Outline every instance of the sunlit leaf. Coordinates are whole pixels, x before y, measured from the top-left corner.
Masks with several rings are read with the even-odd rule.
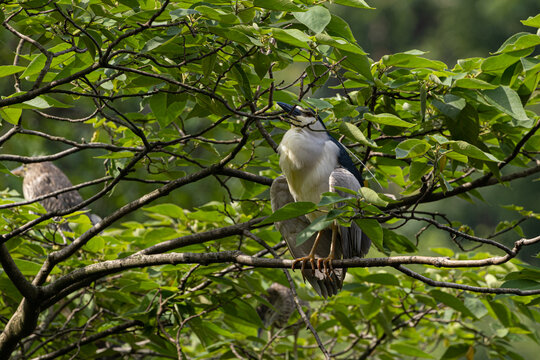
[[[305,25],[311,30],[315,33],[321,33],[329,23],[331,19],[330,12],[325,7],[321,6],[310,7],[306,12],[294,12],[293,15],[298,21]]]
[[[385,125],[408,128],[415,126],[414,124],[407,122],[392,114],[385,113],[381,114],[375,114],[365,113],[364,118],[369,121]]]

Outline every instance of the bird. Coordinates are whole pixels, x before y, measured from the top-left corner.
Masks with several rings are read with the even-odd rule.
[[[73,186],[68,177],[56,166],[50,162],[40,162],[36,163],[25,164],[11,171],[15,175],[23,177],[23,183],[22,187],[25,200],[32,200],[45,195]],[[48,213],[53,213],[66,210],[81,203],[83,199],[77,190],[71,190],[66,192],[40,200],[39,202]],[[86,213],[93,225],[97,224],[101,219],[98,215],[90,213]],[[67,224],[63,224],[59,227],[65,231],[71,231]]]
[[[269,329],[273,327],[278,328],[285,328],[287,325],[291,316],[296,310],[296,306],[292,290],[288,287],[274,281],[267,289],[265,294],[261,296],[263,298],[272,306],[270,307],[266,304],[259,305],[256,310],[265,328]],[[295,334],[299,331],[303,322],[299,321],[298,323],[292,325],[292,329]],[[299,302],[302,307],[308,308],[307,314],[309,312],[309,305],[305,300],[299,299]],[[259,329],[258,336],[260,337],[263,329]]]
[[[273,326],[280,328],[282,328],[286,326],[290,317],[296,309],[294,301],[293,294],[291,289],[279,283],[275,282],[270,285],[270,287],[266,290],[267,294],[261,296],[274,307],[272,308],[264,304],[257,307],[257,312],[262,321],[265,328]]]
[[[357,192],[364,182],[361,174],[348,154],[344,146],[330,134],[319,116],[311,109],[279,102],[277,104],[286,112],[286,116],[290,121],[291,127],[284,135],[278,147],[279,164],[283,174],[274,180],[271,186],[270,195],[272,210],[275,211],[291,202],[311,202],[316,204],[320,202],[321,194],[329,191],[336,192],[343,197],[353,196],[336,188],[340,187],[350,189]],[[302,273],[319,295],[325,298],[336,294],[341,290],[346,273],[346,268],[329,270],[332,259],[362,257],[367,254],[372,242],[353,221],[350,226],[341,226],[335,220],[329,228],[318,232],[300,245],[296,245],[296,235],[323,213],[319,210],[293,219],[278,221],[275,225],[284,238],[295,261],[293,267],[298,262],[302,262]],[[304,266],[309,261],[311,265],[312,271],[304,271]]]

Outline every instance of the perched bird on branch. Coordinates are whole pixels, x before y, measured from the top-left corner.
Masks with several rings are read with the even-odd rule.
[[[270,192],[272,210],[275,211],[291,202],[311,202],[317,204],[321,199],[321,194],[329,191],[336,192],[343,197],[351,197],[351,194],[339,191],[338,187],[350,189],[356,192],[361,188],[363,181],[362,177],[343,145],[330,135],[320,117],[311,110],[278,102],[279,106],[287,112],[286,117],[291,121],[291,128],[285,134],[278,148],[280,158],[279,162],[284,175],[274,180]],[[350,227],[340,226],[335,219],[329,228],[320,231],[298,246],[296,242],[296,235],[324,213],[316,211],[297,218],[276,222],[276,226],[285,240],[296,262],[302,262],[302,273],[320,296],[326,297],[334,295],[341,289],[346,272],[346,268],[329,270],[333,259],[361,257],[366,256],[372,242],[353,221]],[[311,264],[312,270],[303,270],[307,262]]]
[[[63,189],[70,188],[73,186],[69,179],[58,167],[49,162],[36,163],[26,164],[13,170],[12,173],[23,178],[23,195],[26,200],[32,200]],[[66,210],[81,203],[83,199],[77,190],[71,190],[54,196],[48,197],[39,201],[48,213],[53,213]],[[86,214],[94,225],[102,219],[94,214]],[[69,226],[66,225],[61,227],[64,231],[70,231]]]
[[[292,314],[296,309],[291,289],[274,281],[267,290],[267,295],[262,296],[266,300],[275,308],[273,309],[264,304],[257,307],[257,311],[265,327],[275,326],[279,328],[286,326],[289,319]]]
[[[286,326],[291,316],[296,310],[296,306],[293,295],[292,290],[289,288],[274,281],[267,290],[267,294],[261,296],[270,303],[273,307],[268,307],[265,303],[257,307],[257,312],[262,321],[265,328],[273,327],[282,328]],[[304,301],[300,300],[300,304],[304,306],[309,305]]]

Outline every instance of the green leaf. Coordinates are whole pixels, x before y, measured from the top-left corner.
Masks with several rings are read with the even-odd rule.
[[[381,207],[385,206],[389,203],[388,202],[382,199],[377,192],[367,187],[363,187],[359,189],[359,192],[364,199],[369,203],[377,206],[381,206]]]
[[[477,319],[481,319],[483,317],[487,314],[488,314],[488,311],[484,303],[478,298],[473,295],[474,296],[466,296],[464,301],[464,305],[474,314]]]
[[[431,290],[429,293],[435,300],[444,304],[456,310],[466,316],[472,317],[474,318],[475,316],[464,304],[460,299],[446,292],[439,290]]]
[[[400,356],[409,356],[417,358],[425,358],[430,359],[434,358],[433,356],[423,351],[416,346],[414,346],[404,343],[395,343],[390,345],[390,348],[400,354]]]
[[[467,104],[459,113],[456,118],[447,118],[445,122],[451,134],[453,139],[466,141],[472,144],[477,144],[480,131],[480,124],[478,112],[473,106]]]
[[[40,263],[38,263],[22,259],[18,259],[17,258],[13,259],[16,265],[23,275],[28,276],[34,276],[38,273],[42,266]],[[55,267],[51,273],[52,274],[56,274],[61,273],[59,269]]]
[[[454,344],[448,347],[444,354],[441,357],[441,359],[451,359],[460,358],[466,354],[469,350],[471,346],[471,345],[465,343],[461,343],[459,344]]]
[[[329,10],[322,6],[316,6],[310,8],[305,12],[294,12],[293,15],[298,21],[305,25],[316,34],[322,32],[325,28],[331,21],[331,16]]]
[[[44,54],[39,54],[32,60],[25,70],[20,76],[22,78],[28,77],[34,74],[36,74],[40,72],[44,67],[46,62],[46,58]]]
[[[421,179],[421,177],[429,171],[432,167],[428,165],[425,161],[420,161],[416,160],[411,162],[409,173],[409,181],[414,182]]]
[[[299,7],[290,0],[254,0],[253,5],[258,7],[271,10],[284,11],[296,12],[301,11],[306,11]]]
[[[171,15],[171,20],[175,21],[176,20],[179,18],[188,16],[191,15],[198,14],[200,13],[196,10],[192,9],[174,9],[169,12],[170,17]]]
[[[405,158],[410,158],[419,157],[423,155],[431,149],[431,145],[426,141],[418,139],[409,139],[397,144],[399,145],[395,148],[396,158],[400,159]]]
[[[491,154],[485,152],[481,150],[477,147],[464,141],[450,141],[449,143],[453,151],[454,151],[460,154],[465,155],[472,158],[481,160],[486,161],[499,162],[501,161]]]
[[[312,235],[319,231],[321,231],[329,227],[332,223],[339,215],[342,212],[338,210],[332,210],[327,214],[323,215],[317,218],[308,226],[303,230],[297,234],[296,242],[296,246],[299,246],[309,239]]]
[[[400,286],[400,282],[396,276],[392,274],[386,273],[378,273],[374,274],[370,274],[364,277],[363,276],[363,281],[384,285],[395,286]]]
[[[539,289],[540,289],[540,282],[528,279],[515,279],[517,280],[512,280],[506,281],[499,287],[504,288],[516,288],[524,290]]]
[[[525,49],[509,53],[505,53],[498,55],[490,57],[484,60],[481,65],[481,71],[488,73],[494,73],[498,74],[503,72],[506,69],[517,62],[523,57],[529,55],[532,51],[532,49]]]
[[[342,60],[341,65],[345,68],[353,70],[357,72],[369,81],[372,82],[373,80],[373,75],[371,72],[371,62],[367,55],[363,55],[343,50],[339,50],[339,48],[335,48],[334,52],[338,60]]]
[[[485,90],[481,92],[481,94],[487,102],[499,110],[511,116],[518,121],[527,122],[530,120],[526,114],[519,96],[514,90],[509,87],[505,86],[501,86],[497,88],[492,90]]]
[[[310,38],[306,34],[301,31],[297,29],[289,29],[273,28],[272,31],[274,37],[278,40],[291,45],[304,48],[309,48]]]
[[[0,66],[0,78],[3,77],[11,75],[22,71],[26,69],[26,67],[13,65],[2,65],[4,66]]]
[[[334,48],[343,50],[353,54],[362,55],[367,55],[357,44],[353,44],[346,40],[341,38],[331,36],[323,33],[315,34],[315,38],[319,44],[328,45],[334,47]]]
[[[349,198],[340,196],[339,194],[330,192],[326,192],[321,195],[321,200],[317,205],[318,207],[332,205],[338,203],[343,202],[349,199],[351,198]],[[348,193],[352,193],[352,195],[357,195],[357,193],[350,189],[339,187],[336,186],[336,190]]]
[[[360,228],[372,241],[377,243],[382,244],[383,240],[383,228],[377,220],[373,219],[356,219],[355,217],[354,221]]]
[[[0,109],[0,115],[3,119],[12,124],[15,125],[17,124],[22,114],[22,109],[18,108],[8,107],[3,107],[1,108]]]
[[[313,211],[317,209],[316,204],[309,202],[291,202],[277,210],[262,222],[261,221],[261,225],[266,224],[270,224],[275,222],[295,218],[304,215]]]
[[[341,325],[352,333],[358,335],[358,333],[352,321],[350,320],[349,316],[339,311],[334,311],[333,315],[334,315],[337,320],[341,323]]]
[[[363,118],[372,122],[381,124],[386,125],[409,128],[415,126],[415,124],[410,123],[400,119],[400,118],[392,114],[386,113],[379,114],[375,114],[365,113]]]
[[[224,24],[236,24],[240,22],[239,18],[231,12],[227,12],[218,8],[211,7],[203,5],[202,6],[198,6],[194,9],[199,12],[205,16],[209,19],[217,21]]]
[[[241,319],[258,327],[262,327],[264,326],[262,322],[255,309],[248,303],[240,299],[236,299],[231,302],[227,302],[223,305],[226,314],[232,316],[233,318],[237,318]]]
[[[331,14],[331,19],[330,23],[326,27],[326,31],[331,35],[336,35],[341,37],[347,40],[352,43],[356,42],[355,38],[347,22],[340,17],[334,14]]]
[[[184,210],[180,207],[179,206],[174,204],[167,203],[165,204],[161,204],[149,207],[144,207],[143,210],[147,212],[163,215],[174,218],[184,218]]]
[[[436,98],[431,102],[441,113],[450,118],[456,120],[459,114],[467,104],[465,99],[461,97],[451,94],[447,94],[440,100]]]
[[[371,139],[367,139],[363,133],[358,127],[351,123],[345,121],[341,121],[339,128],[340,132],[350,139],[358,142],[364,145],[372,148],[376,148],[377,144]]]
[[[363,0],[334,0],[333,2],[337,4],[351,7],[360,8],[371,9],[375,9],[371,7]]]
[[[402,67],[407,68],[429,68],[437,70],[443,70],[447,68],[446,64],[440,61],[430,60],[417,55],[424,53],[413,50],[406,52],[402,53],[398,53],[391,55],[384,55],[381,60],[382,64],[386,66]]]
[[[28,108],[39,109],[43,109],[50,108],[51,106],[44,97],[39,96],[24,102],[23,104],[27,106]]]
[[[84,246],[83,248],[88,251],[95,253],[100,253],[104,251],[105,247],[105,242],[103,238],[104,237],[99,236],[95,237],[94,237],[87,242]]]
[[[130,158],[134,156],[134,153],[133,153],[129,151],[120,151],[118,152],[112,152],[105,155],[97,156],[93,157],[95,158],[102,159],[113,159]]]
[[[540,44],[540,36],[535,34],[531,34],[526,32],[523,32],[515,34],[505,41],[501,47],[496,51],[496,54],[503,53],[511,52],[524,49],[533,48]]]
[[[540,28],[540,14],[537,14],[537,15],[533,17],[531,15],[528,19],[524,20],[521,20],[522,24],[528,26]]]
[[[483,90],[488,89],[494,89],[498,87],[499,86],[491,84],[479,79],[473,78],[461,78],[463,79],[458,79],[454,84],[455,87],[458,87],[470,89],[479,89]]]
[[[251,89],[249,80],[245,72],[239,64],[234,64],[232,73],[236,76],[238,84],[242,94],[248,101],[252,101],[253,97],[253,95]]]
[[[399,234],[394,231],[384,228],[383,229],[383,250],[388,251],[393,251],[398,253],[407,252],[413,252],[418,251],[416,247],[406,236]]]

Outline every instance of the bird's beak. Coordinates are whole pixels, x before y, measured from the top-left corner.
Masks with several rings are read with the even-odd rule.
[[[281,102],[277,102],[277,103],[282,109],[288,113],[292,112],[293,106],[286,103]]]
[[[24,166],[20,166],[12,170],[11,171],[12,174],[18,176],[24,176]]]
[[[301,109],[303,109],[297,105],[290,105],[286,103],[281,102],[277,102],[277,103],[281,108],[287,112],[287,114],[286,115],[291,118],[297,117],[302,115]]]

